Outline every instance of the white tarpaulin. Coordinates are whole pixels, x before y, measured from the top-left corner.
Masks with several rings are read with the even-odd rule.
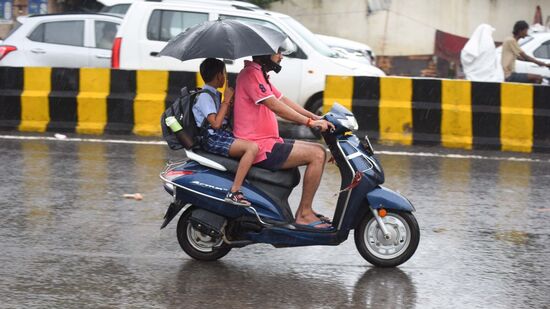
[[[487,24],[481,24],[476,29],[464,47],[461,52],[461,62],[466,79],[474,81],[487,81],[502,82],[504,78],[502,67],[497,58],[496,50],[492,34],[495,29]]]

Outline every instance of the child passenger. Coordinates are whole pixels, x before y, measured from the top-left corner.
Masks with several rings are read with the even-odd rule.
[[[240,139],[236,139],[228,126],[226,116],[233,101],[234,90],[226,86],[223,97],[223,102],[220,97],[222,95],[216,89],[224,86],[226,79],[226,69],[223,61],[213,58],[207,58],[200,64],[200,73],[205,83],[203,90],[214,94],[215,99],[208,93],[202,93],[198,95],[197,100],[193,108],[193,113],[198,127],[200,127],[206,117],[208,124],[208,129],[204,130],[202,142],[202,146],[206,151],[228,157],[241,158],[238,167],[233,184],[226,196],[225,201],[232,204],[240,206],[250,206],[251,204],[245,197],[240,189],[245,177],[249,170],[258,151],[258,146],[253,142]]]

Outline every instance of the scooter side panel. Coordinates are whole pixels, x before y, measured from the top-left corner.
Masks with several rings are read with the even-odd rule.
[[[369,192],[366,196],[368,201],[372,208],[377,209],[381,208],[398,210],[403,211],[411,212],[415,211],[415,209],[411,202],[399,193],[382,186],[373,190]]]
[[[357,137],[353,136],[348,137],[342,136],[337,140],[341,149],[330,149],[335,153],[334,157],[339,164],[342,181],[341,189],[344,189],[350,185],[355,173],[359,171],[363,176],[359,184],[355,186],[348,198],[348,192],[345,191],[340,193],[333,221],[340,230],[347,231],[354,228],[368,210],[367,204],[365,200],[366,193],[376,188],[384,179],[383,172],[379,163],[374,157],[370,157],[366,155]],[[366,156],[362,157],[356,157],[349,161],[346,157],[357,152],[358,150]]]
[[[229,218],[235,218],[241,216],[246,215],[245,210],[241,207],[233,206],[226,203],[222,200],[217,200],[188,190],[180,187],[178,187],[176,193],[176,199],[181,203],[189,203],[198,207]]]
[[[365,177],[364,177],[359,184],[353,190],[348,201],[347,205],[343,211],[343,218],[341,218],[340,230],[348,231],[354,228],[363,217],[368,210],[368,205],[365,199],[365,195],[371,190],[376,187],[376,184],[372,183],[372,181]]]
[[[252,211],[248,209],[226,203],[224,199],[233,182],[233,176],[219,171],[197,166],[192,169],[188,165],[187,170],[192,170],[196,173],[179,177],[172,181],[178,186],[176,199],[187,203],[191,203],[199,207],[230,217],[235,217],[248,214],[253,215]],[[270,198],[247,181],[246,180],[241,189],[241,190],[259,214],[266,218],[278,221],[286,221],[282,212]]]

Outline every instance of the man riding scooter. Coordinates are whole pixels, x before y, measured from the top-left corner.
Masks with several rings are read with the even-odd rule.
[[[309,112],[283,96],[269,81],[267,73],[272,70],[278,73],[283,50],[279,49],[285,40],[278,31],[257,25],[247,25],[238,21],[220,20],[205,23],[188,30],[166,46],[161,53],[183,60],[207,56],[234,59],[255,55],[252,62],[248,61],[238,77],[234,105],[234,136],[258,143],[259,154],[254,161],[258,167],[252,166],[241,188],[243,193],[252,204],[248,207],[229,207],[224,199],[235,178],[238,161],[193,148],[186,148],[186,158],[177,162],[169,162],[160,175],[165,189],[173,198],[167,209],[161,229],[165,227],[180,213],[177,228],[177,239],[183,251],[197,260],[212,261],[222,258],[232,249],[259,243],[271,244],[277,248],[320,245],[338,245],[345,241],[352,230],[357,250],[366,260],[375,266],[394,267],[405,262],[414,254],[419,242],[419,227],[413,214],[415,206],[402,195],[384,187],[384,173],[367,137],[361,140],[353,133],[359,128],[352,111],[333,101],[330,111],[321,118]],[[341,181],[332,224],[329,219],[312,211],[312,202],[324,168],[326,151],[321,145],[299,141],[286,141],[279,138],[276,115],[297,123],[320,129],[340,173]],[[291,191],[300,183],[300,173],[296,167],[306,165],[301,201],[294,217],[288,201]],[[238,45],[233,49],[219,49],[219,45],[226,46]],[[254,42],[242,43],[254,35]],[[201,37],[200,43],[194,42],[196,37]],[[227,41],[228,34],[235,34]]]
[[[234,113],[234,133],[236,137],[257,143],[259,150],[254,162],[256,166],[272,170],[287,169],[306,165],[302,195],[295,217],[295,224],[306,228],[327,229],[331,228],[330,219],[323,215],[315,213],[312,208],[313,198],[320,182],[326,160],[326,151],[320,144],[303,141],[284,139],[280,138],[276,115],[293,122],[313,128],[318,128],[323,132],[330,128],[334,130],[334,125],[305,109],[280,93],[274,85],[270,83],[267,73],[271,71],[278,73],[281,69],[280,63],[283,58],[284,48],[280,48],[276,54],[271,55],[253,56],[253,61],[245,61],[245,66],[238,75],[235,94]]]

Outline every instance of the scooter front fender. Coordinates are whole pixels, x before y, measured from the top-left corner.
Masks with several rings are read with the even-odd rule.
[[[369,192],[366,196],[370,206],[374,209],[380,209],[380,208],[397,210],[401,211],[412,212],[416,210],[409,200],[399,193],[389,189],[382,186],[380,186]]]

